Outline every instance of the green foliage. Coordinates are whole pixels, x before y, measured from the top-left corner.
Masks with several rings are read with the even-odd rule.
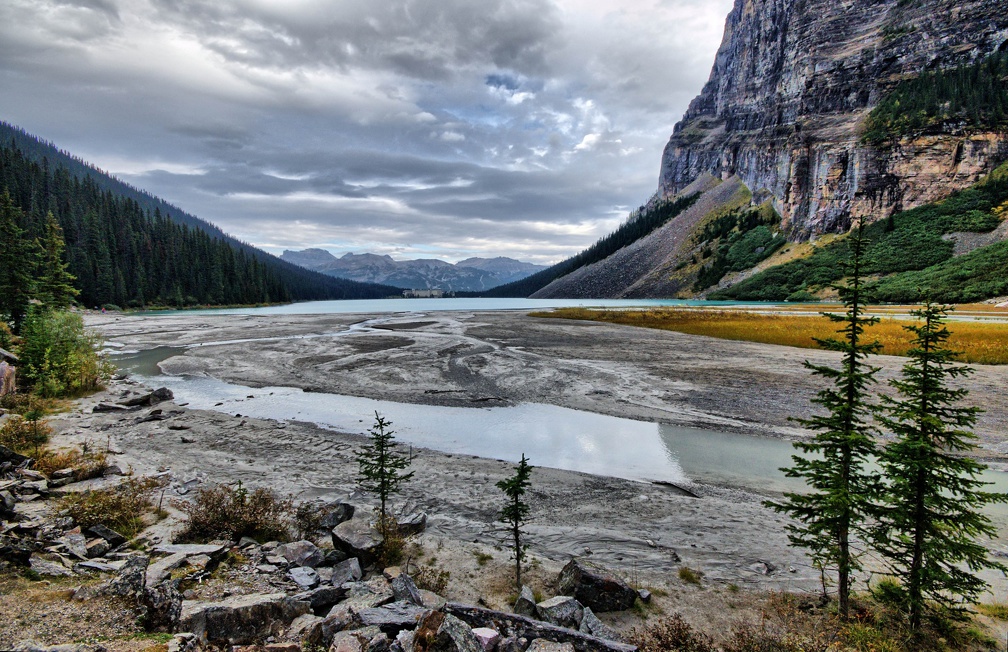
[[[872,289],[873,297],[878,301],[894,303],[916,303],[928,297],[940,297],[942,301],[954,303],[976,302],[988,298],[1008,294],[1008,275],[1004,274],[1008,266],[1008,241],[1003,241],[973,251],[951,260],[946,261],[923,270],[906,272],[882,278]]]
[[[997,243],[952,260],[953,243],[942,239],[943,235],[955,232],[987,232],[997,227],[1000,221],[993,210],[1008,199],[1008,176],[996,170],[984,182],[954,194],[942,201],[899,213],[866,226],[864,232],[869,243],[864,251],[864,274],[887,276],[879,282],[877,299],[887,301],[920,301],[919,288],[928,289],[931,298],[944,301],[976,300],[1004,293],[998,291],[1006,285],[1003,262],[1006,255],[1005,243]],[[850,257],[849,236],[817,248],[809,257],[772,267],[731,287],[712,293],[711,299],[784,301],[797,292],[811,292],[839,280],[843,273],[842,262]]]
[[[20,454],[37,455],[39,447],[47,442],[52,430],[45,421],[41,420],[41,414],[35,410],[31,410],[25,417],[19,416],[14,416],[4,422],[0,429],[0,444]]]
[[[101,341],[100,336],[85,329],[81,316],[74,313],[50,310],[43,307],[31,306],[23,327],[23,341],[20,351],[19,375],[38,394],[44,397],[76,396],[99,389],[112,373],[112,365],[97,351]]]
[[[991,55],[974,63],[952,69],[924,73],[915,78],[900,82],[871,112],[865,122],[862,138],[866,143],[879,144],[902,137],[925,133],[941,133],[953,128],[972,130],[998,130],[1008,127],[1008,85],[1004,82],[1008,74],[1008,51]],[[886,36],[897,36],[903,32],[895,31]]]
[[[522,500],[530,484],[530,478],[532,467],[523,453],[520,462],[514,469],[514,475],[497,482],[496,486],[503,491],[506,497],[506,501],[499,513],[499,520],[507,525],[511,539],[512,555],[515,561],[515,576],[516,586],[521,587],[521,562],[525,559],[527,546],[523,541],[524,532],[521,528],[527,517],[531,507]]]
[[[412,478],[414,472],[400,473],[410,465],[408,457],[396,453],[394,449],[399,444],[395,440],[391,423],[375,411],[375,424],[370,430],[370,443],[362,447],[357,456],[360,474],[359,482],[362,489],[377,494],[380,502],[378,525],[384,537],[390,533],[389,525],[396,521],[388,518],[387,503],[389,497],[399,492],[400,485]]]
[[[418,589],[427,590],[440,595],[445,592],[450,576],[450,572],[446,570],[441,570],[432,566],[422,565],[415,570],[411,576]]]
[[[689,584],[700,585],[703,573],[699,571],[686,566],[681,566],[678,570],[678,577],[683,581]]]
[[[110,304],[128,307],[249,304],[314,299],[379,298],[399,293],[397,288],[333,278],[289,264],[229,236],[212,225],[135,188],[129,186],[6,123],[0,122],[0,191],[10,194],[10,205],[0,199],[0,232],[5,233],[0,259],[0,312],[12,317],[17,326],[36,284],[17,284],[10,279],[22,269],[3,264],[8,257],[29,265],[31,271],[41,259],[40,273],[31,276],[43,286],[37,298],[60,308],[70,299],[65,283],[73,282],[82,304],[92,307]],[[66,255],[53,245],[58,232],[47,217],[51,213],[66,242]],[[19,287],[23,296],[3,291],[7,287]],[[12,217],[16,228],[8,227]]]
[[[743,211],[732,211],[708,222],[699,236],[699,241],[707,243],[701,254],[705,261],[712,253],[714,258],[701,267],[693,287],[694,291],[703,290],[718,283],[728,272],[748,269],[765,259],[787,242],[786,237],[777,230],[769,228],[779,224],[780,218],[768,202],[760,206]]]
[[[541,289],[553,281],[580,268],[602,260],[619,250],[648,235],[693,205],[701,194],[698,193],[672,201],[665,200],[648,207],[642,206],[636,211],[615,231],[599,240],[589,248],[544,270],[523,279],[491,289],[479,296],[498,297],[526,297]]]
[[[39,244],[40,253],[35,288],[35,296],[45,306],[58,310],[68,308],[79,293],[73,286],[75,278],[68,270],[68,264],[65,260],[65,244],[62,228],[50,211],[45,218],[43,234]]]
[[[881,423],[897,437],[879,456],[887,481],[878,512],[878,526],[873,532],[873,546],[880,552],[900,585],[912,629],[919,629],[924,614],[932,610],[942,617],[962,615],[965,605],[975,602],[988,585],[975,574],[985,568],[1008,570],[1003,564],[988,559],[986,549],[975,540],[980,536],[993,537],[998,531],[980,510],[985,505],[1008,500],[1008,496],[984,491],[985,483],[977,478],[986,467],[968,456],[977,447],[971,431],[980,409],[958,406],[968,390],[949,388],[949,382],[972,373],[970,368],[953,364],[956,354],[945,346],[950,333],[944,325],[947,308],[931,303],[913,313],[922,322],[905,327],[916,337],[900,379],[891,381],[901,399],[884,397]]]
[[[35,270],[35,256],[34,243],[26,236],[21,224],[23,220],[22,211],[14,203],[9,193],[5,189],[0,198],[0,233],[3,237],[0,241],[0,318],[10,322],[16,334],[19,330],[27,312],[33,283],[32,275]]]
[[[782,502],[767,502],[768,507],[791,516],[796,521],[786,527],[791,545],[807,548],[819,569],[835,568],[837,572],[840,614],[844,618],[848,618],[851,574],[860,568],[858,557],[852,547],[852,537],[870,513],[879,490],[876,479],[868,473],[867,466],[875,451],[873,429],[870,425],[872,408],[867,404],[868,390],[878,369],[867,365],[864,359],[881,348],[878,342],[863,342],[865,327],[877,323],[878,319],[863,316],[864,301],[861,262],[864,247],[863,224],[860,223],[852,238],[852,259],[846,266],[850,274],[850,283],[835,286],[847,310],[844,315],[826,314],[830,319],[841,326],[837,332],[842,337],[816,340],[822,348],[842,353],[840,368],[806,362],[804,366],[833,384],[819,392],[813,402],[826,409],[826,414],[797,421],[817,433],[811,441],[794,443],[805,454],[792,456],[793,465],[783,470],[788,477],[804,479],[810,490],[806,493],[788,492]]]
[[[131,538],[144,527],[143,517],[153,509],[152,498],[154,493],[165,486],[166,478],[128,478],[118,485],[110,488],[71,493],[59,499],[56,506],[57,513],[72,517],[78,526],[85,527],[101,524]]]
[[[289,525],[294,511],[292,498],[282,498],[270,489],[261,487],[249,492],[239,480],[236,487],[218,485],[199,490],[192,502],[176,501],[176,506],[186,514],[186,522],[178,538],[182,541],[206,541],[224,538],[236,541],[245,536],[261,541],[276,540],[285,541],[290,539]]]

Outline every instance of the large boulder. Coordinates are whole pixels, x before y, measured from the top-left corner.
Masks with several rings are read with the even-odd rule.
[[[513,609],[514,613],[524,616],[531,617],[536,617],[536,601],[533,591],[527,586],[523,585],[519,595],[514,604]]]
[[[571,596],[557,596],[536,604],[536,612],[540,619],[546,622],[563,627],[574,629],[579,629],[584,613],[584,609],[581,603]]]
[[[332,531],[332,541],[335,548],[344,552],[349,557],[356,557],[365,565],[376,560],[384,539],[380,532],[365,519],[352,519],[337,525]]]
[[[152,586],[147,586],[144,591],[143,598],[143,606],[145,610],[144,626],[148,631],[167,632],[174,632],[179,624],[182,608],[182,596],[173,582],[168,581]]]
[[[363,573],[358,559],[354,557],[337,564],[333,569],[331,580],[332,585],[336,586],[340,586],[347,582],[355,582],[362,579]]]
[[[397,601],[405,601],[413,604],[417,606],[424,606],[423,599],[416,585],[410,576],[406,574],[400,574],[391,581],[391,586],[394,596]]]
[[[318,586],[321,580],[319,574],[312,568],[306,567],[296,567],[289,570],[288,573],[289,578],[303,590],[309,590]]]
[[[420,620],[428,610],[405,601],[391,603],[380,607],[362,609],[357,612],[357,618],[364,626],[377,626],[382,631],[391,636],[395,636],[402,630],[415,628]]]
[[[585,607],[582,619],[579,628],[580,632],[596,637],[608,640],[617,641],[621,640],[620,635],[613,629],[601,621],[593,612],[590,607]]]
[[[103,587],[102,594],[123,597],[131,597],[138,600],[143,597],[146,583],[146,577],[149,560],[148,556],[140,554],[130,557],[119,571],[116,576]]]
[[[296,600],[281,593],[238,596],[228,598],[218,602],[184,601],[179,626],[180,630],[194,633],[204,642],[215,644],[248,644],[275,635],[284,630],[298,617],[310,612],[310,604],[305,601]]]
[[[557,583],[560,592],[574,597],[583,605],[587,606],[597,612],[620,611],[632,608],[638,596],[637,591],[610,571],[596,564],[580,559],[572,559],[560,572]]]
[[[312,611],[317,615],[325,615],[336,604],[343,600],[346,594],[345,590],[339,587],[324,585],[295,595],[294,599],[309,602]]]
[[[322,563],[325,558],[325,553],[311,542],[306,540],[303,540],[281,545],[277,548],[276,553],[284,557],[292,566],[301,566],[314,568]]]
[[[414,635],[414,649],[418,652],[484,652],[483,644],[468,624],[452,615],[439,612],[429,612],[422,620]]]
[[[353,518],[355,511],[354,505],[342,502],[336,502],[323,507],[319,526],[329,532],[338,525]]]

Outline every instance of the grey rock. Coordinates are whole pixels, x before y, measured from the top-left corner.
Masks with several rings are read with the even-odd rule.
[[[357,618],[364,626],[377,626],[384,632],[393,635],[404,629],[412,629],[416,627],[422,616],[426,613],[427,609],[405,601],[391,603],[380,607],[362,609],[357,612]]]
[[[637,590],[638,597],[644,604],[650,603],[652,596],[651,591],[642,588]]]
[[[415,633],[415,642],[421,641],[431,641],[425,649],[429,652],[484,652],[482,643],[467,623],[450,614],[435,611],[426,613]]]
[[[103,589],[103,593],[114,596],[138,598],[142,597],[146,582],[146,573],[150,559],[145,555],[136,555],[129,558],[117,574]]]
[[[335,548],[344,552],[350,557],[355,557],[365,564],[372,562],[376,559],[381,546],[384,540],[380,532],[364,519],[351,519],[336,526],[332,531],[332,541]]]
[[[92,408],[92,412],[96,413],[111,412],[120,412],[127,411],[128,407],[112,403],[104,402],[100,402]]]
[[[172,571],[186,563],[187,555],[181,552],[177,552],[166,557],[159,559],[153,563],[149,564],[146,574],[146,586],[152,586],[164,580]]]
[[[12,652],[105,652],[105,648],[98,644],[91,645],[82,643],[72,644],[47,645],[31,640],[27,640],[20,642],[12,648]]]
[[[70,577],[75,575],[74,571],[59,563],[47,560],[37,555],[31,555],[29,562],[31,569],[40,575],[56,577]]]
[[[87,549],[87,542],[84,536],[78,532],[69,532],[60,537],[57,541],[62,544],[70,554],[85,562],[89,557]]]
[[[204,554],[216,559],[224,555],[227,549],[224,545],[204,544],[162,544],[154,547],[153,551],[157,553],[170,555],[180,553],[186,556],[192,556]]]
[[[295,566],[305,566],[313,568],[317,566],[324,560],[325,556],[321,550],[311,542],[306,540],[302,540],[278,546],[276,553],[284,557],[291,564]]]
[[[601,621],[592,611],[590,607],[585,607],[582,620],[578,631],[600,638],[615,641],[619,641],[622,639],[616,631]]]
[[[392,649],[396,652],[414,652],[414,630],[401,630],[392,645]]]
[[[342,502],[336,502],[322,508],[322,516],[320,522],[320,527],[326,531],[330,531],[338,525],[353,518],[355,511],[354,505]]]
[[[502,639],[498,646],[498,652],[523,652],[529,641],[536,639],[543,639],[558,642],[571,642],[577,652],[636,652],[637,648],[617,641],[607,640],[574,630],[535,620],[524,616],[456,603],[448,603],[442,610],[463,620],[473,627],[488,627],[501,633]]]
[[[84,533],[93,537],[99,537],[106,541],[111,548],[115,548],[126,543],[126,537],[111,529],[103,525],[99,524],[84,529]]]
[[[330,644],[329,652],[365,652],[368,641],[362,640],[362,636],[356,632],[350,631],[337,631],[334,635]]]
[[[523,585],[519,595],[514,604],[513,609],[514,613],[525,616],[532,617],[536,617],[536,603],[534,593],[528,586]]]
[[[557,582],[559,591],[576,598],[581,604],[591,607],[595,612],[619,611],[631,608],[638,597],[637,591],[610,571],[597,564],[581,559],[572,559],[560,572]]]
[[[155,586],[149,586],[145,588],[143,596],[143,606],[145,610],[144,626],[148,631],[169,632],[175,632],[181,616],[183,598],[173,582],[163,582]]]
[[[233,596],[218,602],[190,601],[183,602],[179,629],[194,633],[201,641],[213,643],[248,644],[277,634],[288,627],[296,618],[309,612],[310,606],[308,602],[295,600],[282,593]]]
[[[333,568],[333,573],[330,581],[335,586],[340,586],[347,582],[359,581],[363,576],[359,561],[355,556],[342,562]]]
[[[584,613],[584,609],[581,603],[571,596],[557,596],[536,604],[536,611],[539,618],[546,622],[566,628],[577,629],[580,625]]]
[[[479,627],[477,628],[473,628],[473,632],[482,644],[484,652],[494,652],[501,637],[498,631],[485,627]]]
[[[534,639],[531,643],[526,652],[575,652],[575,648],[573,644],[569,642],[560,643],[543,639]]]
[[[320,582],[319,574],[312,568],[299,566],[291,569],[287,572],[290,579],[303,589],[311,589],[317,587]]]
[[[298,643],[303,650],[312,647],[320,647],[323,643],[323,618],[312,614],[304,614],[295,619],[285,633],[285,640]]]
[[[343,588],[329,586],[321,586],[295,595],[294,599],[308,602],[313,612],[318,615],[327,614],[332,606],[344,599],[346,592]]]
[[[419,512],[404,516],[398,520],[398,528],[401,535],[406,536],[421,534],[426,528],[427,522],[427,516],[426,512]]]
[[[111,549],[108,543],[105,539],[96,537],[87,541],[86,544],[86,556],[90,559],[103,557]]]
[[[276,566],[271,564],[261,564],[256,566],[256,570],[262,573],[267,574],[271,574],[276,572],[280,569]]]
[[[409,575],[403,573],[394,578],[391,582],[392,589],[395,600],[408,602],[418,606],[423,606],[423,599],[415,583]]]
[[[168,649],[167,652],[198,652],[198,640],[196,636],[189,632],[183,632],[174,635],[167,645]]]

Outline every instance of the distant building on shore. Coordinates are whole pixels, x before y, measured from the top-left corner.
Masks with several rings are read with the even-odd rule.
[[[403,298],[444,298],[444,291],[440,289],[407,289],[403,291]]]

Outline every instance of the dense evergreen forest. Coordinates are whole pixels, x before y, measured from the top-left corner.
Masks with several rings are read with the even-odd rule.
[[[972,64],[950,69],[924,73],[915,78],[900,82],[870,113],[866,121],[862,138],[867,143],[880,144],[896,138],[934,131],[943,133],[958,130],[1002,130],[1008,127],[1008,51],[994,54]]]
[[[56,218],[64,234],[69,271],[75,276],[79,302],[86,306],[116,305],[124,307],[250,304],[324,299],[379,298],[399,293],[396,288],[332,278],[294,266],[224,234],[219,229],[121,181],[3,122],[0,129],[6,140],[0,141],[0,196],[9,196],[2,209],[11,213],[26,242],[42,241],[48,213]],[[13,235],[3,233],[5,248]]]
[[[546,286],[554,280],[570,273],[584,266],[600,261],[649,234],[690,207],[700,197],[699,193],[673,200],[663,200],[649,207],[642,207],[636,211],[618,228],[612,233],[602,238],[587,249],[548,268],[523,279],[493,288],[489,291],[471,295],[491,297],[527,297]]]

